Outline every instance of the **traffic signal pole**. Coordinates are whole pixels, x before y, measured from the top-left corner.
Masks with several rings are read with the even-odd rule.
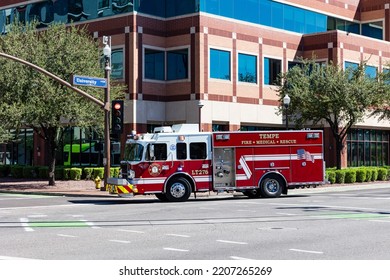
[[[111,159],[110,126],[110,110],[105,110],[104,123],[104,129],[105,157],[103,162],[104,168],[104,182],[100,189],[102,191],[106,191],[107,184],[107,180],[110,176]],[[105,94],[105,106],[110,106],[110,73],[111,69],[110,64],[110,55],[104,53],[105,61],[105,78],[107,81],[107,85],[105,89],[104,88]]]
[[[106,81],[105,94],[105,108],[104,125],[104,129],[105,157],[103,161],[104,169],[104,182],[100,189],[102,191],[106,191],[108,186],[108,178],[110,177],[111,159],[111,151],[110,128],[110,114],[112,110],[111,106],[110,87],[111,58],[111,36],[103,36],[103,44],[105,45],[103,51],[105,63],[105,77]],[[123,112],[123,104],[119,107]],[[121,124],[120,128],[120,132],[122,132],[122,128],[123,124]],[[121,117],[121,121],[123,121],[123,114],[119,117]]]

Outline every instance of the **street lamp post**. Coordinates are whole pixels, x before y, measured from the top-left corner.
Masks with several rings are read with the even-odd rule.
[[[201,115],[201,109],[202,109],[204,105],[202,101],[200,99],[198,103],[199,113],[199,132],[203,131],[202,130],[202,126]]]
[[[104,136],[105,156],[103,160],[104,170],[104,182],[100,189],[102,191],[106,191],[107,184],[107,180],[110,175],[111,158],[110,143],[110,82],[111,60],[111,37],[107,36],[103,36],[103,42],[104,46],[103,51],[105,66],[105,78],[107,82],[107,85],[105,89],[104,104],[105,102],[104,109]]]
[[[283,99],[283,104],[285,108],[285,112],[286,124],[286,130],[290,129],[289,128],[288,121],[288,108],[290,104],[291,100],[291,98],[287,95],[289,94],[286,94]]]

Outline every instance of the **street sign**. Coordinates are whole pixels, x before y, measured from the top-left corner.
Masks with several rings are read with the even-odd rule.
[[[86,76],[72,75],[71,80],[72,85],[79,86],[88,86],[93,87],[106,88],[107,86],[107,81],[105,78],[91,77]]]

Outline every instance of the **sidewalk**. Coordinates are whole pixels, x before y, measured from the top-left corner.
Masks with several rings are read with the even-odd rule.
[[[90,180],[81,180],[77,181],[71,180],[67,181],[61,180],[56,180],[56,186],[48,186],[48,180],[28,180],[24,179],[4,178],[0,178],[0,193],[11,193],[34,194],[46,195],[67,196],[76,196],[99,197],[118,197],[114,195],[110,195],[107,191],[101,191],[100,189],[96,189],[94,181]]]
[[[117,195],[111,195],[106,191],[101,191],[100,189],[96,189],[95,184],[92,180],[67,181],[57,180],[55,186],[48,186],[48,180],[31,180],[8,178],[0,178],[0,193],[14,193],[48,195],[82,197],[106,197],[117,198]],[[390,181],[377,182],[346,184],[338,184],[318,186],[317,188],[306,188],[289,190],[289,195],[303,194],[316,193],[330,191],[344,191],[360,189],[386,188],[390,188]],[[215,193],[210,192],[210,196]],[[209,194],[207,191],[207,197]],[[202,196],[202,194],[197,194]]]

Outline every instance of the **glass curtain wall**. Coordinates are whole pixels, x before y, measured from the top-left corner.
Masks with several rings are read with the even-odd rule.
[[[383,25],[382,21],[361,24],[332,17],[319,13],[270,0],[100,0],[96,1],[84,0],[61,0],[55,1],[47,0],[30,4],[20,5],[6,9],[0,11],[0,26],[2,34],[7,32],[7,26],[15,20],[22,22],[37,20],[41,28],[46,27],[53,22],[60,22],[67,23],[85,21],[127,13],[135,11],[141,13],[159,17],[166,18],[195,13],[201,11],[222,16],[305,34],[337,29],[378,39],[383,39]]]
[[[347,154],[348,166],[354,167],[359,166],[383,166],[389,164],[389,132],[380,130],[353,129],[347,136]]]
[[[104,150],[104,140],[92,129],[82,129],[78,127],[72,127],[66,129],[62,146],[62,154],[57,154],[58,165],[71,166],[77,167],[78,166],[103,166]],[[111,141],[112,146],[111,149],[111,165],[116,166],[120,165],[120,142],[115,141]]]
[[[33,135],[33,129],[22,129],[18,132],[14,130],[10,132],[13,136],[13,138],[11,141],[4,145],[0,152],[0,165],[6,164],[13,165],[17,164],[20,165],[32,165],[33,163],[34,144]]]

